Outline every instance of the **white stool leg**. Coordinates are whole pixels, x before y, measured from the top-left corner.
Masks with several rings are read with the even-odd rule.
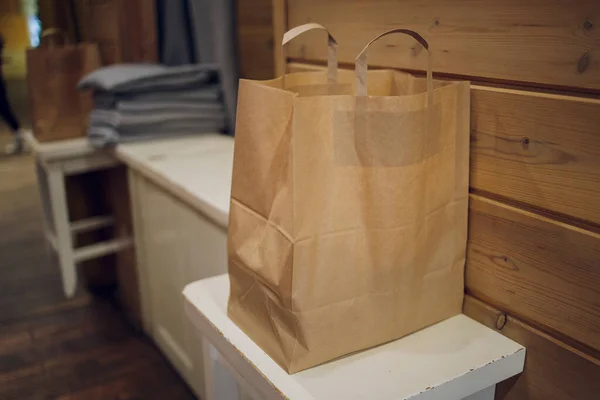
[[[40,160],[36,159],[35,161],[36,173],[37,180],[43,215],[43,226],[45,237],[48,238],[51,236],[54,236],[54,225],[52,219],[52,215],[50,207],[50,198],[48,186],[48,176]]]
[[[214,374],[215,390],[215,398],[221,400],[242,400],[242,394],[240,382],[236,381],[236,376],[232,375],[228,367],[222,363],[223,359],[217,355],[216,359],[214,361],[215,365],[213,370]]]
[[[244,395],[244,392],[240,385],[243,383],[237,380],[241,377],[231,371],[229,367],[216,348],[204,337],[202,336],[204,364],[205,388],[205,398],[208,400],[251,400],[251,398]]]
[[[464,400],[494,400],[495,396],[495,393],[496,385],[494,385],[489,387],[471,395],[463,399]]]
[[[77,274],[73,254],[74,254],[66,194],[65,183],[65,177],[62,170],[57,167],[50,167],[48,171],[49,196],[56,237],[58,255],[64,291],[65,295],[70,299],[74,295],[77,283]]]
[[[214,364],[211,356],[211,352],[215,350],[206,337],[202,335],[203,365],[204,363],[205,390],[205,400],[215,400]]]

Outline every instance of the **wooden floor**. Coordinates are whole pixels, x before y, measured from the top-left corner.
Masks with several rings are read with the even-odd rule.
[[[110,299],[94,297],[81,290],[73,300],[65,300],[62,292],[59,274],[55,261],[50,259],[41,232],[41,212],[31,156],[21,156],[12,158],[0,157],[0,400],[20,399],[101,400],[166,399],[193,399],[192,394],[150,341],[130,326]],[[22,83],[10,87],[21,118],[27,118],[23,100],[24,94]],[[0,122],[0,146],[9,141],[9,136],[5,126]]]

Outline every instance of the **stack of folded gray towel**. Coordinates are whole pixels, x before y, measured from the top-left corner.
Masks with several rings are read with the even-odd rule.
[[[94,93],[95,107],[90,116],[89,139],[94,146],[102,147],[133,140],[141,140],[155,137],[225,131],[226,127],[226,117],[218,77],[217,65],[205,64],[172,67],[148,64],[122,64],[105,67],[95,71],[82,79],[79,85],[80,89],[92,89]]]

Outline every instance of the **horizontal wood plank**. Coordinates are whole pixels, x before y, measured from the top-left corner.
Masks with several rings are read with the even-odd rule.
[[[88,33],[91,40],[101,40],[119,42],[120,25],[119,0],[108,0],[110,1],[96,2],[88,2],[88,8],[89,6],[87,17],[83,22],[86,26],[83,27]]]
[[[593,233],[491,200],[472,194],[470,200],[469,235],[466,275],[466,287],[469,292],[489,300],[512,313],[561,333],[595,349],[600,351],[600,235]]]
[[[525,370],[520,376],[501,383],[497,386],[496,400],[572,400],[595,399],[600,391],[600,361],[581,353],[559,341],[511,316],[507,316],[504,323],[505,314],[470,296],[466,296],[463,308],[463,312],[470,317],[514,340],[526,347],[527,351]]]
[[[471,136],[471,188],[492,193],[540,208],[600,225],[600,129],[600,100],[516,90],[494,88],[473,85],[472,89]]]
[[[547,210],[598,223],[600,218],[600,102],[591,99],[473,85],[472,90],[472,156],[471,187],[500,195]],[[523,317],[559,332],[595,349],[600,349],[600,235],[526,211],[474,195],[471,202],[470,241],[467,269],[467,288]],[[294,63],[287,65],[290,72],[322,70],[321,66]],[[561,162],[560,157],[569,158],[569,162]],[[510,153],[510,141],[516,144]]]
[[[600,226],[600,130],[600,100],[579,97],[491,87],[479,85],[471,85],[471,188],[494,194],[539,209]],[[298,63],[289,63],[288,72],[322,70],[323,66]]]
[[[553,86],[561,86],[600,91],[600,19],[600,9],[597,0],[508,0],[504,1],[490,0],[473,1],[469,0],[406,0],[402,1],[382,0],[288,0],[288,26],[292,27],[309,22],[320,22],[330,30],[339,43],[340,62],[351,63],[365,44],[379,33],[394,28],[403,28],[415,30],[428,40],[431,46],[435,71],[456,75],[481,77],[490,79],[537,83]],[[397,36],[383,39],[369,49],[369,64],[374,65],[424,71],[426,58],[421,48],[410,38]],[[325,60],[327,54],[323,34],[309,33],[298,38],[288,46],[287,55],[292,59]]]
[[[273,38],[273,32],[271,26],[261,27],[246,27],[238,26],[238,54],[240,61],[240,77],[247,79],[263,80],[268,79],[273,79],[275,76],[275,68]]]

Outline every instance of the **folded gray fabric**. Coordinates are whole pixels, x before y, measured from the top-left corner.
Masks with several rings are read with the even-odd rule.
[[[116,128],[101,126],[93,126],[89,128],[88,135],[88,140],[92,146],[100,148],[135,141],[140,141],[161,138],[180,136],[196,135],[206,133],[218,133],[224,131],[225,126],[214,126],[211,124],[195,124],[185,127],[173,128],[166,130],[147,131],[135,134],[122,134]]]
[[[155,102],[180,102],[207,101],[211,102],[216,101],[220,101],[222,95],[220,86],[217,84],[208,84],[201,87],[189,89],[177,90],[167,90],[155,92],[125,93],[116,93],[104,91],[98,91],[94,92],[94,101],[97,108],[109,109],[117,107],[117,103],[124,101],[140,103]]]
[[[155,124],[151,126],[147,126],[140,129],[136,127],[129,127],[125,129],[119,129],[119,133],[124,137],[144,135],[148,133],[178,133],[190,131],[213,132],[220,132],[224,131],[226,126],[225,120],[224,118],[220,120],[183,120],[175,122],[163,124]]]
[[[181,121],[171,124],[160,124],[152,126],[136,127],[137,126],[115,128],[117,127],[106,125],[93,125],[89,128],[110,128],[115,130],[123,137],[127,136],[143,134],[150,132],[178,132],[182,131],[193,130],[199,127],[205,127],[214,132],[219,132],[223,130],[226,125],[224,120],[220,121],[215,120],[213,121]]]
[[[91,111],[89,120],[90,126],[105,126],[112,127],[122,132],[138,132],[146,130],[153,130],[180,126],[183,124],[223,123],[225,119],[225,115],[224,111],[217,112],[213,111],[194,112],[174,111],[123,113],[116,110],[96,110]]]
[[[80,81],[78,87],[80,89],[90,89],[118,93],[132,93],[150,91],[197,88],[201,84],[212,83],[218,78],[218,66],[214,64],[200,64],[172,67],[150,64],[117,64],[101,68],[89,74]]]
[[[120,137],[119,132],[115,128],[103,126],[90,126],[88,129],[88,140],[91,145],[95,147],[103,147],[119,143]]]
[[[137,94],[128,99],[123,97],[123,100],[134,100],[139,102],[154,101],[220,101],[222,98],[222,93],[221,86],[217,84],[207,84],[197,88],[172,91],[150,92]]]
[[[116,104],[116,110],[124,114],[133,114],[142,112],[163,113],[173,113],[206,114],[224,113],[224,104],[215,101],[211,102],[203,102],[177,101],[165,102],[161,101],[149,102],[151,101],[141,102],[135,100],[133,101],[121,101]]]

